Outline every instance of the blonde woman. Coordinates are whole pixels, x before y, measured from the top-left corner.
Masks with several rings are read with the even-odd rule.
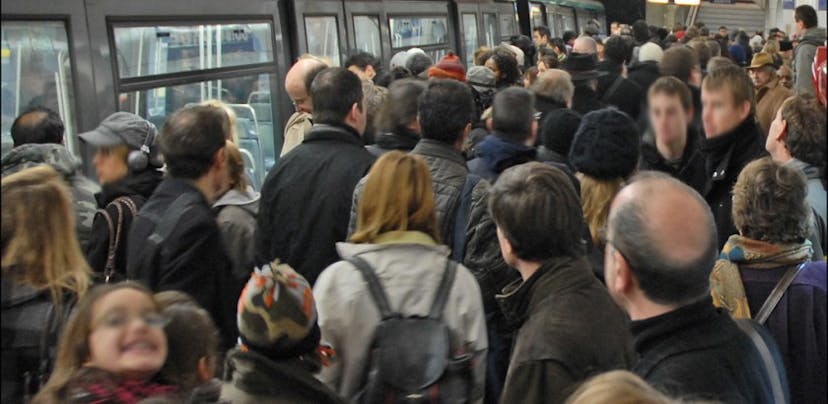
[[[36,392],[41,381],[46,381],[53,358],[51,354],[74,303],[85,294],[90,285],[90,269],[83,256],[76,236],[71,194],[61,175],[50,166],[42,165],[17,172],[2,179],[2,379],[2,402],[22,402]]]
[[[673,400],[654,389],[647,382],[637,375],[628,371],[618,370],[601,374],[592,378],[583,384],[567,399],[566,404],[679,404],[678,400]]]
[[[450,262],[448,248],[439,244],[433,191],[428,165],[418,157],[393,150],[383,155],[369,172],[364,191],[358,205],[357,228],[349,243],[337,243],[337,249],[343,260],[330,265],[317,280],[314,291],[323,343],[331,345],[340,358],[320,372],[320,379],[350,402],[362,393],[367,383],[365,376],[371,359],[372,336],[380,322],[380,312],[369,291],[362,271],[372,271],[386,295],[391,309],[405,316],[428,316],[443,275],[456,265],[455,277],[448,293],[442,319],[451,332],[450,351],[453,356],[469,355],[471,359],[468,370],[473,376],[473,385],[469,387],[471,401],[482,399],[487,345],[485,322],[480,290],[474,277],[464,266]]]

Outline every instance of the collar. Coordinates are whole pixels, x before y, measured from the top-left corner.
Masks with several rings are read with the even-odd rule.
[[[436,140],[424,138],[420,140],[411,152],[413,154],[449,160],[466,167],[466,161],[460,152],[456,151],[452,146]]]
[[[707,174],[714,183],[726,179],[734,152],[738,149],[745,149],[753,140],[749,136],[757,136],[757,127],[752,115],[742,121],[737,127],[726,133],[711,139],[706,138],[701,141],[701,149],[709,158],[708,169]]]
[[[716,310],[709,296],[705,296],[696,302],[689,304],[667,313],[654,317],[642,320],[632,321],[630,327],[634,340],[635,351],[642,355],[653,349],[662,342],[673,336],[694,328],[699,324],[708,322],[710,318],[716,314]],[[679,348],[671,346],[667,349]]]
[[[418,231],[406,231],[401,230],[397,231],[391,231],[380,234],[374,239],[374,244],[417,244],[433,246],[437,245],[436,241],[426,233]]]
[[[793,158],[785,164],[795,169],[799,170],[805,174],[807,179],[819,179],[820,175],[819,168],[795,158]]]
[[[489,135],[477,145],[478,154],[489,170],[499,173],[512,166],[535,160],[537,152],[533,147],[513,141],[495,131],[493,134]]]
[[[303,143],[322,141],[334,141],[353,144],[362,147],[364,146],[364,141],[358,132],[353,128],[344,124],[327,124],[316,123],[312,127],[309,133],[305,135]]]
[[[103,185],[100,193],[96,195],[99,206],[103,207],[116,198],[126,195],[140,195],[148,199],[152,193],[162,180],[163,176],[162,172],[156,169],[150,169],[138,173],[130,174],[121,180],[114,183]]]

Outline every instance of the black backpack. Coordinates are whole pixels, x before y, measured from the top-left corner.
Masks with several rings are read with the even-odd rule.
[[[380,312],[381,320],[374,333],[369,365],[364,389],[360,391],[355,401],[361,403],[465,403],[470,401],[470,392],[473,385],[471,367],[472,352],[455,358],[451,356],[450,330],[442,320],[442,314],[456,274],[457,264],[451,260],[447,260],[445,272],[436,294],[429,315],[425,317],[414,316],[406,317],[392,310],[379,280],[370,265],[362,258],[355,256],[346,259],[361,272],[368,285],[369,290]]]

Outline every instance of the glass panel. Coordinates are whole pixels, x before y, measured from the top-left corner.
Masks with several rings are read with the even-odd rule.
[[[490,48],[494,47],[496,43],[497,37],[496,29],[497,19],[495,14],[483,13],[484,29],[484,44]]]
[[[500,34],[502,38],[507,38],[516,33],[515,29],[516,25],[516,19],[515,15],[511,14],[500,14]]]
[[[444,48],[442,48],[438,49],[424,50],[435,62],[435,63],[447,55],[448,49]]]
[[[474,53],[478,45],[477,18],[475,14],[466,13],[462,15],[463,25],[463,29],[465,49],[466,59],[466,65],[471,67],[474,63]]]
[[[543,26],[545,25],[543,17],[543,13],[540,4],[531,4],[530,13],[532,28],[539,26]]]
[[[49,108],[60,114],[65,126],[64,138],[67,146],[71,152],[76,153],[74,102],[73,87],[66,29],[63,21],[3,21],[1,29],[2,35],[2,44],[0,48],[0,69],[2,77],[2,155],[12,148],[10,129],[15,118],[29,107],[39,105]]]
[[[435,16],[433,17],[394,17],[390,18],[390,28],[393,48],[410,47],[439,44],[443,44],[447,42],[447,17]]]
[[[250,24],[225,24],[174,26],[114,26],[115,47],[117,52],[119,76],[123,78],[190,71],[202,69],[235,66],[273,61],[271,27],[270,23],[254,23]]]
[[[340,55],[338,29],[336,16],[317,16],[309,17],[305,16],[305,32],[307,40],[307,48],[309,53],[328,60],[334,66],[340,66]]]
[[[576,31],[575,24],[574,13],[573,9],[569,8],[556,7],[555,18],[555,22],[556,30],[558,30],[558,34],[555,36],[562,37],[564,32],[565,31]]]
[[[380,39],[379,18],[376,16],[353,16],[356,41],[356,48],[360,51],[367,52],[381,59],[381,48]]]
[[[274,76],[267,74],[245,76],[166,87],[161,87],[152,89],[120,94],[119,101],[119,110],[131,112],[146,118],[160,128],[167,116],[181,107],[211,99],[219,99],[231,105],[237,115],[236,132],[242,152],[245,157],[245,164],[255,187],[260,186],[268,170],[274,165],[278,151],[275,145],[281,145],[281,131],[275,134],[279,139],[275,139],[273,125],[274,120],[273,109],[269,92],[270,80],[275,80]]]

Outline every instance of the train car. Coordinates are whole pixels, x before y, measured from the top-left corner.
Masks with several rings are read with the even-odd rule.
[[[283,89],[284,77],[293,59],[306,52],[326,58],[334,65],[342,65],[344,55],[360,49],[377,55],[386,65],[395,52],[413,47],[422,48],[436,60],[453,50],[470,65],[473,51],[481,45],[494,46],[520,32],[516,2],[487,0],[426,1],[372,0],[359,1],[305,0],[207,0],[126,2],[119,0],[14,0],[2,2],[2,41],[0,52],[2,79],[2,153],[11,148],[10,128],[15,117],[29,106],[40,104],[59,112],[66,125],[65,145],[85,162],[87,170],[92,175],[91,151],[76,138],[79,133],[93,129],[107,116],[116,111],[133,111],[160,126],[171,112],[186,105],[212,99],[224,100],[236,111],[238,140],[255,186],[261,184],[268,169],[274,165],[281,149],[283,125],[294,109]],[[579,30],[592,17],[604,24],[603,7],[595,0],[546,0],[531,3],[533,13],[537,6],[543,17],[532,23],[550,25],[557,36],[565,29]]]
[[[580,34],[592,19],[598,22],[600,33],[606,35],[607,29],[605,7],[601,2],[594,0],[581,0],[577,1],[567,0],[542,0],[530,2],[530,20],[532,28],[543,25],[549,28],[553,37],[562,37],[565,31],[572,31]]]

